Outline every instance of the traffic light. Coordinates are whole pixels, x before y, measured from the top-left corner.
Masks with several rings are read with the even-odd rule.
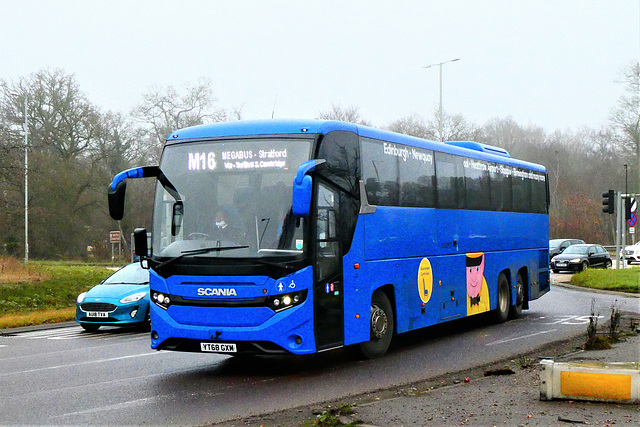
[[[615,190],[609,190],[609,191],[602,194],[603,198],[602,202],[603,206],[602,210],[604,213],[613,214],[615,210]]]

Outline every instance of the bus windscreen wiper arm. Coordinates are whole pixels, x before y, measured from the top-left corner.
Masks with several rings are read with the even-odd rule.
[[[201,248],[192,250],[182,251],[180,255],[163,262],[159,263],[154,266],[155,270],[161,268],[167,265],[188,255],[193,255],[204,254],[215,251],[221,251],[237,249],[242,249],[250,247],[246,245],[237,245],[239,246],[221,247],[213,247]]]
[[[202,254],[214,251],[222,251],[227,250],[248,248],[249,246],[244,245],[242,246],[220,247],[213,247],[182,251],[180,256],[176,258],[180,258],[186,255]],[[277,267],[289,270],[295,270],[295,268],[286,264],[282,263],[269,261],[259,258],[252,258],[245,261],[252,262],[257,262],[263,264]],[[172,259],[167,262],[173,261]]]
[[[237,245],[239,246],[215,247],[211,247],[189,250],[181,252],[181,256],[188,255],[206,254],[207,253],[216,251],[218,252],[227,250],[240,249],[248,248],[250,246],[244,245]]]

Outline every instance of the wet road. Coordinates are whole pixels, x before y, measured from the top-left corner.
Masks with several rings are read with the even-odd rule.
[[[522,318],[498,326],[486,318],[476,317],[401,336],[386,357],[375,360],[359,360],[351,351],[343,350],[306,357],[264,357],[240,358],[211,354],[192,354],[151,351],[147,332],[106,329],[93,333],[84,332],[79,326],[23,332],[10,336],[0,336],[0,424],[166,424],[196,425],[209,423],[303,405],[415,381],[509,357],[535,348],[543,344],[584,333],[592,307],[603,319],[609,316],[614,305],[625,311],[640,312],[640,299],[554,287],[550,293],[533,302]]]

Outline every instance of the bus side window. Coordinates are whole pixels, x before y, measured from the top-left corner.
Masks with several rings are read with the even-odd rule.
[[[338,207],[338,197],[337,193],[321,183],[318,188],[317,213],[317,235],[318,277],[325,278],[335,274],[339,271],[340,264],[339,255],[339,245],[337,225],[336,210]]]
[[[438,207],[444,209],[455,209],[464,208],[465,204],[464,189],[464,174],[462,166],[462,160],[460,157],[440,152],[435,152],[436,164],[436,171],[437,193]]]

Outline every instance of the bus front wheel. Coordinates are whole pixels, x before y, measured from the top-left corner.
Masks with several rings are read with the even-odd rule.
[[[497,307],[495,311],[496,319],[497,323],[503,323],[507,320],[509,313],[511,304],[510,287],[509,282],[507,278],[504,274],[500,274],[498,281],[497,303]]]
[[[364,357],[370,359],[379,357],[385,354],[389,347],[393,336],[394,324],[393,310],[390,301],[384,292],[380,291],[376,291],[372,297],[370,313],[370,341],[359,344],[359,350]]]

